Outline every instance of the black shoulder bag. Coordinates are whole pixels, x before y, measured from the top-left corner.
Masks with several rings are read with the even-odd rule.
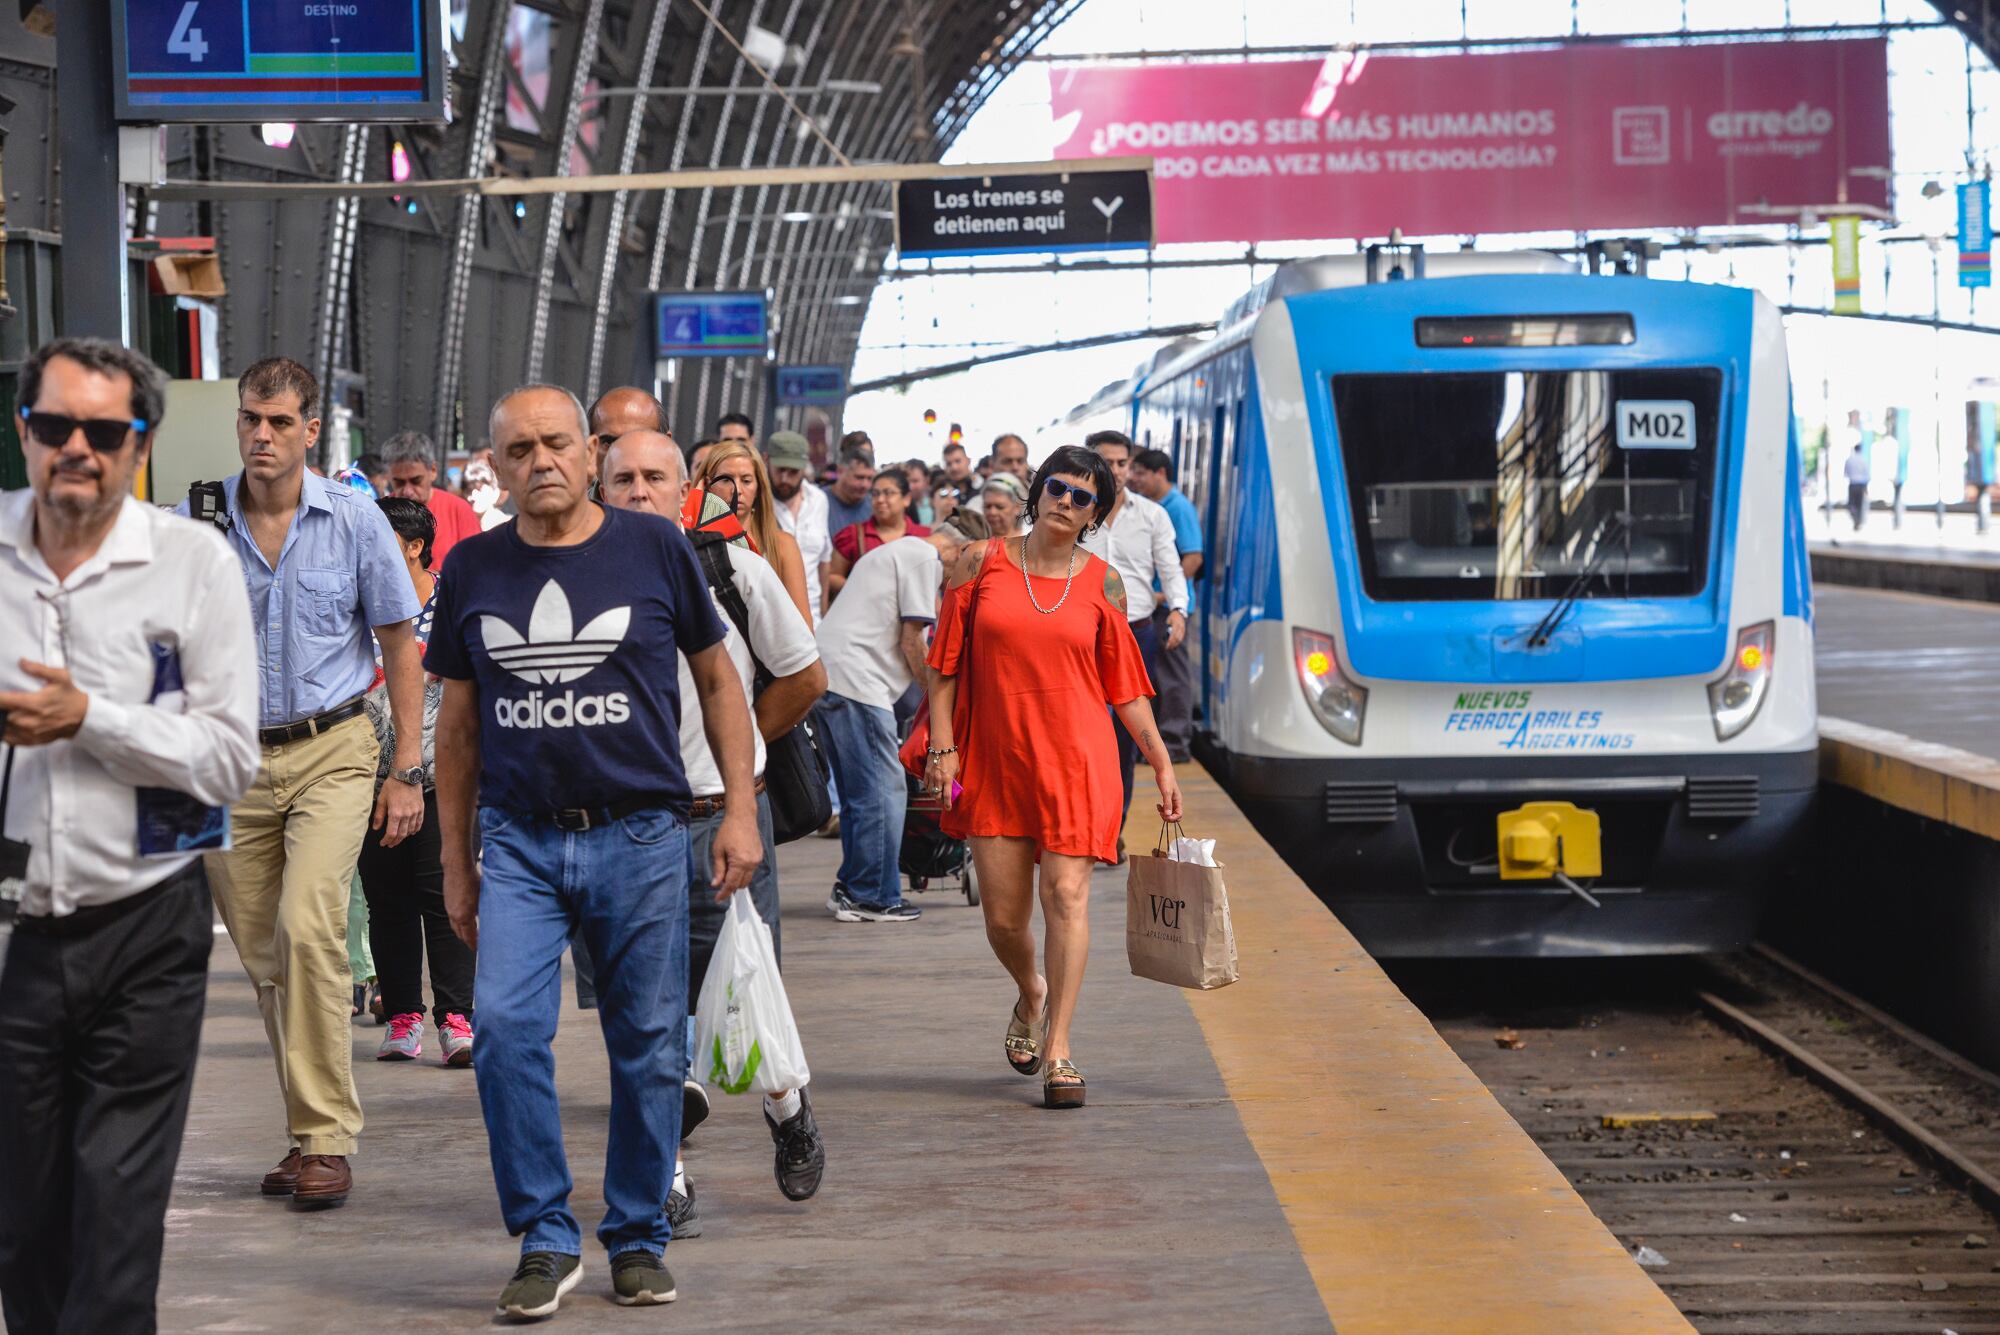
[[[766,741],[765,787],[772,813],[774,843],[781,844],[793,841],[819,830],[832,816],[828,784],[831,772],[807,719],[780,736]],[[708,585],[743,638],[754,665],[753,701],[775,679],[757,655],[750,635],[748,607],[735,584],[725,539],[690,531]]]

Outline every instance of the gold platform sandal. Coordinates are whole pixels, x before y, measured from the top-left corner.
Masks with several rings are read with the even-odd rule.
[[[1044,1075],[1044,1106],[1049,1109],[1078,1108],[1085,1106],[1085,1081],[1075,1065],[1067,1059],[1055,1059],[1050,1062]]]
[[[1018,1000],[1010,1011],[1010,1017],[1005,1036],[1005,1051],[1009,1065],[1018,1074],[1031,1077],[1040,1072],[1043,1062],[1041,1051],[1043,1037],[1046,1033],[1047,1011],[1046,1001],[1039,1022],[1024,1021],[1018,1016]]]

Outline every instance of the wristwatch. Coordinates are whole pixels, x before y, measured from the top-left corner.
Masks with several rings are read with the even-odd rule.
[[[391,768],[388,772],[388,777],[397,781],[414,786],[421,787],[424,775],[422,764],[405,769],[400,769]]]

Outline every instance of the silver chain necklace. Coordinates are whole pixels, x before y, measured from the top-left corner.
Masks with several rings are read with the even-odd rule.
[[[1039,613],[1046,616],[1055,613],[1067,599],[1074,578],[1076,547],[1070,548],[1068,569],[1063,592],[1054,605],[1044,609],[1036,599],[1028,572],[1027,547],[1028,538],[1025,534],[1021,539],[1021,558],[1020,563],[1023,573],[1024,582],[1031,605]]]

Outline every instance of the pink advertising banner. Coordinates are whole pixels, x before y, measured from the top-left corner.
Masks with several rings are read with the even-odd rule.
[[[1801,209],[1825,214],[1887,210],[1890,161],[1886,39],[1651,46],[1587,45],[1487,54],[1373,56],[1341,52],[1327,61],[1055,67],[1051,71],[1059,157],[1154,155],[1157,235],[1160,242],[1248,241],[1449,234],[1738,224],[1795,220]]]

